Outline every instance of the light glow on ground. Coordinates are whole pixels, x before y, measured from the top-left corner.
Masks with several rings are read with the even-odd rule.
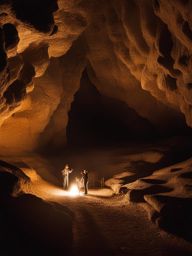
[[[83,194],[83,193],[79,191],[78,186],[76,184],[72,184],[68,191],[62,189],[58,189],[56,188],[51,190],[51,193],[58,196],[66,196],[73,197],[82,196]]]
[[[68,192],[69,196],[73,196],[72,197],[74,196],[78,196],[82,194],[80,192],[77,185],[76,184],[72,184],[72,185],[69,190]]]

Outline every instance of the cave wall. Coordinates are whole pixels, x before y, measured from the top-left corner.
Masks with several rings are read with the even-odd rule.
[[[178,124],[184,123],[184,117],[188,125],[192,126],[191,108],[192,98],[191,92],[192,84],[191,62],[192,40],[192,0],[180,0],[171,1],[161,0],[111,0],[107,1],[81,0],[27,0],[2,0],[0,4],[0,146],[3,152],[9,153],[29,151],[49,145],[56,147],[66,143],[66,128],[68,121],[68,114],[76,92],[80,86],[81,73],[86,67],[90,80],[101,94],[123,101],[140,116],[148,120],[163,133],[170,131]]]
[[[80,15],[78,11],[70,11],[74,7],[67,1],[25,1],[20,0],[18,1],[4,1],[0,3],[1,46],[0,81],[0,143],[1,151],[9,154],[20,153],[33,150],[42,145],[50,141],[54,144],[65,144],[65,129],[67,122],[67,115],[73,96],[79,85],[80,75],[85,65],[85,52],[80,35],[85,28],[86,21],[83,15]],[[5,25],[9,28],[5,32]]]

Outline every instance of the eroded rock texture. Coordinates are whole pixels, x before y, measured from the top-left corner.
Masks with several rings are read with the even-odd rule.
[[[75,94],[79,89],[82,72],[86,69],[90,80],[101,94],[124,102],[140,116],[148,121],[161,133],[170,132],[183,125],[184,121],[183,113],[188,125],[192,126],[191,106],[192,102],[191,90],[192,86],[192,75],[191,71],[192,61],[191,55],[192,49],[192,1],[182,0],[169,1],[163,0],[112,0],[108,1],[80,0],[27,0],[2,0],[0,4],[0,146],[8,153],[30,151],[41,146],[60,146],[66,143],[66,129],[68,121],[68,116]]]

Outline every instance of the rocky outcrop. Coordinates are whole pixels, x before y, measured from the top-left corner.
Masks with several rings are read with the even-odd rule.
[[[5,161],[1,160],[0,161],[0,173],[11,173],[12,175],[12,176],[16,176],[19,182],[20,180],[20,183],[25,183],[25,184],[30,182],[30,178],[26,175],[25,174],[21,169],[14,165]],[[6,180],[5,182],[5,187],[6,185]],[[9,177],[9,175],[7,176]],[[11,178],[11,174],[10,176]]]
[[[166,158],[159,159],[156,165],[151,165],[151,173],[146,156],[147,156],[147,152],[143,154],[143,162],[139,161],[127,163],[127,171],[117,174],[105,182],[106,185],[111,187],[115,193],[125,194],[127,201],[141,205],[147,210],[149,219],[159,226],[159,227],[168,232],[183,238],[188,241],[192,242],[191,222],[192,224],[192,209],[191,205],[192,199],[192,173],[191,169],[192,165],[192,160],[191,158],[173,165],[171,163],[167,164],[160,162]],[[165,164],[166,168],[159,168],[161,164]],[[133,160],[132,156],[128,154],[127,158]],[[145,171],[147,168],[148,172]],[[141,169],[139,170],[140,165]]]

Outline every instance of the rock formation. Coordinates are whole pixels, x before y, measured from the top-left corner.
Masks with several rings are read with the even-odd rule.
[[[162,135],[185,126],[185,119],[188,126],[192,127],[191,109],[192,99],[191,95],[192,81],[191,71],[192,27],[192,18],[191,13],[192,1],[182,0],[169,1],[163,0],[119,0],[102,1],[86,0],[41,0],[2,0],[0,4],[0,144],[2,151],[10,154],[29,151],[49,145],[54,148],[66,144],[66,129],[68,122],[68,116],[75,93],[79,90],[82,73],[86,68],[90,80],[101,94],[114,99],[120,100],[137,113],[137,115],[149,121]]]

